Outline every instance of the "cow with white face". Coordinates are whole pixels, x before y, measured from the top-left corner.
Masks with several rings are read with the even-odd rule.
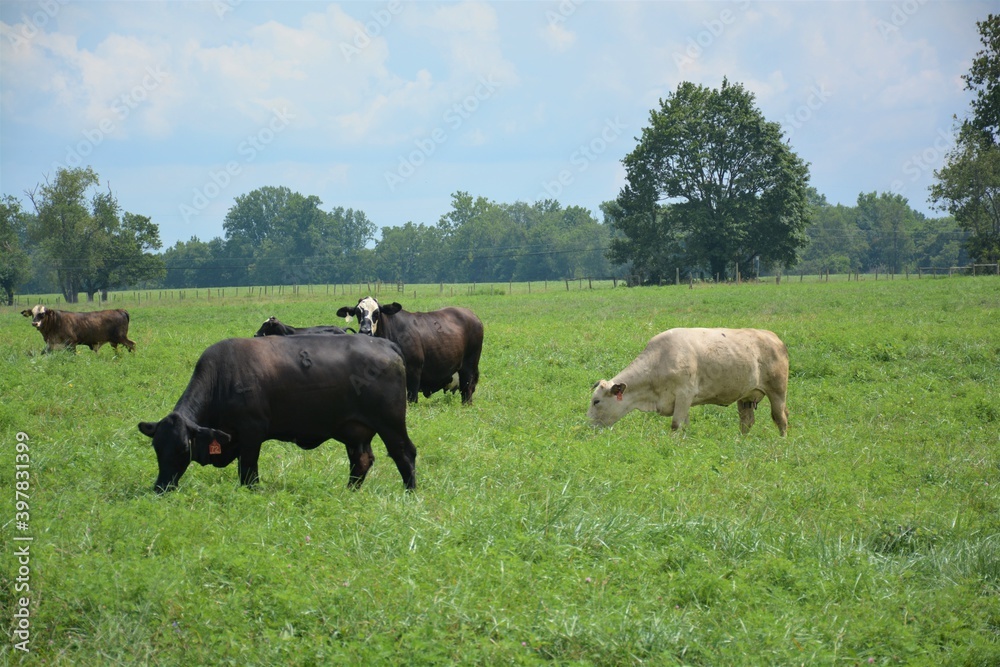
[[[726,406],[737,402],[742,433],[747,433],[753,424],[757,404],[765,395],[769,400],[771,416],[783,437],[786,433],[788,416],[786,403],[789,363],[786,345],[773,332],[754,329],[736,329],[676,328],[661,333],[651,339],[642,353],[625,369],[610,380],[602,380],[594,385],[588,417],[597,426],[610,426],[632,410],[640,410],[672,417],[672,429],[677,430],[687,425],[690,406],[709,404]]]
[[[378,324],[381,313],[379,303],[373,298],[369,296],[360,300],[357,305],[350,314],[341,315],[340,311],[345,310],[344,307],[338,311],[338,316],[344,316],[348,321],[352,315],[357,318],[359,329],[359,333],[373,336],[377,335]]]
[[[364,297],[354,306],[344,306],[337,311],[337,316],[358,319],[358,335],[364,334],[386,339],[398,344],[402,350],[406,369],[407,396],[409,401],[416,402],[420,391],[427,397],[438,391],[454,390],[456,382],[464,403],[471,403],[479,378],[479,364],[483,342],[483,324],[473,312],[465,308],[450,307],[428,312],[406,312],[399,303],[380,304],[373,297]]]

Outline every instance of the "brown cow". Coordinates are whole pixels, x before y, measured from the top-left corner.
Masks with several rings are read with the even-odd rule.
[[[407,312],[397,303],[381,305],[372,296],[360,299],[357,305],[338,309],[337,316],[347,318],[358,317],[358,334],[384,338],[400,345],[406,366],[407,397],[410,402],[416,402],[420,391],[427,397],[438,391],[454,391],[456,374],[463,404],[471,403],[479,378],[479,363],[482,351],[484,331],[482,322],[472,311],[465,308],[450,307],[430,312]]]
[[[602,380],[595,384],[588,416],[595,425],[610,426],[633,409],[672,416],[672,429],[676,430],[687,425],[690,406],[707,404],[722,405],[738,404],[742,433],[746,434],[754,423],[754,412],[759,401],[765,396],[769,399],[771,416],[783,437],[786,433],[788,417],[786,405],[789,362],[786,346],[773,332],[755,329],[695,328],[674,328],[659,334],[651,339],[642,353],[625,369],[610,380]]]
[[[37,305],[29,310],[23,310],[20,314],[31,318],[33,326],[39,330],[46,344],[44,352],[64,346],[74,350],[76,345],[86,345],[97,352],[104,343],[110,343],[116,350],[119,344],[124,345],[130,352],[134,351],[135,343],[128,338],[129,315],[127,311],[121,309],[79,313],[49,309],[42,305]]]

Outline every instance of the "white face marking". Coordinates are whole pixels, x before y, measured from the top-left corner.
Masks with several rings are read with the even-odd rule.
[[[378,323],[373,318],[374,312],[379,309],[379,304],[373,297],[366,297],[358,303],[357,309],[358,313],[359,330],[362,326],[363,322],[367,321],[370,325],[372,335],[374,336],[376,332]]]
[[[46,311],[45,306],[41,305],[36,305],[31,309],[32,315],[32,325],[36,328],[40,326],[42,317]]]

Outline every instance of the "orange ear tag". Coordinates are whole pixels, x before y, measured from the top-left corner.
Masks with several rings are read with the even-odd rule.
[[[213,440],[209,446],[209,455],[218,455],[222,453],[222,449],[220,445],[217,440]]]

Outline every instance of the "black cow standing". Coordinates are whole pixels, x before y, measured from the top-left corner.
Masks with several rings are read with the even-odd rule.
[[[406,432],[405,369],[398,345],[365,336],[314,335],[227,339],[211,346],[202,353],[187,387],[170,414],[158,422],[141,422],[138,430],[151,438],[160,471],[153,489],[160,493],[176,485],[191,462],[223,468],[236,458],[240,483],[253,486],[258,480],[258,459],[262,442],[269,439],[289,441],[304,449],[313,449],[331,437],[345,444],[350,462],[349,486],[360,487],[374,459],[370,441],[378,433],[408,489],[414,489],[416,448]]]
[[[347,333],[347,329],[332,325],[320,325],[308,327],[295,327],[285,324],[273,316],[266,319],[253,337],[325,334],[343,334]]]
[[[437,391],[451,388],[456,373],[463,403],[471,403],[479,377],[479,364],[483,343],[483,324],[473,312],[465,308],[450,307],[430,312],[406,312],[398,302],[382,306],[371,296],[360,300],[356,306],[338,308],[337,315],[344,318],[356,317],[358,321],[358,333],[387,339],[400,345],[406,365],[407,398],[412,402],[417,402],[418,392],[422,391],[426,397]]]

